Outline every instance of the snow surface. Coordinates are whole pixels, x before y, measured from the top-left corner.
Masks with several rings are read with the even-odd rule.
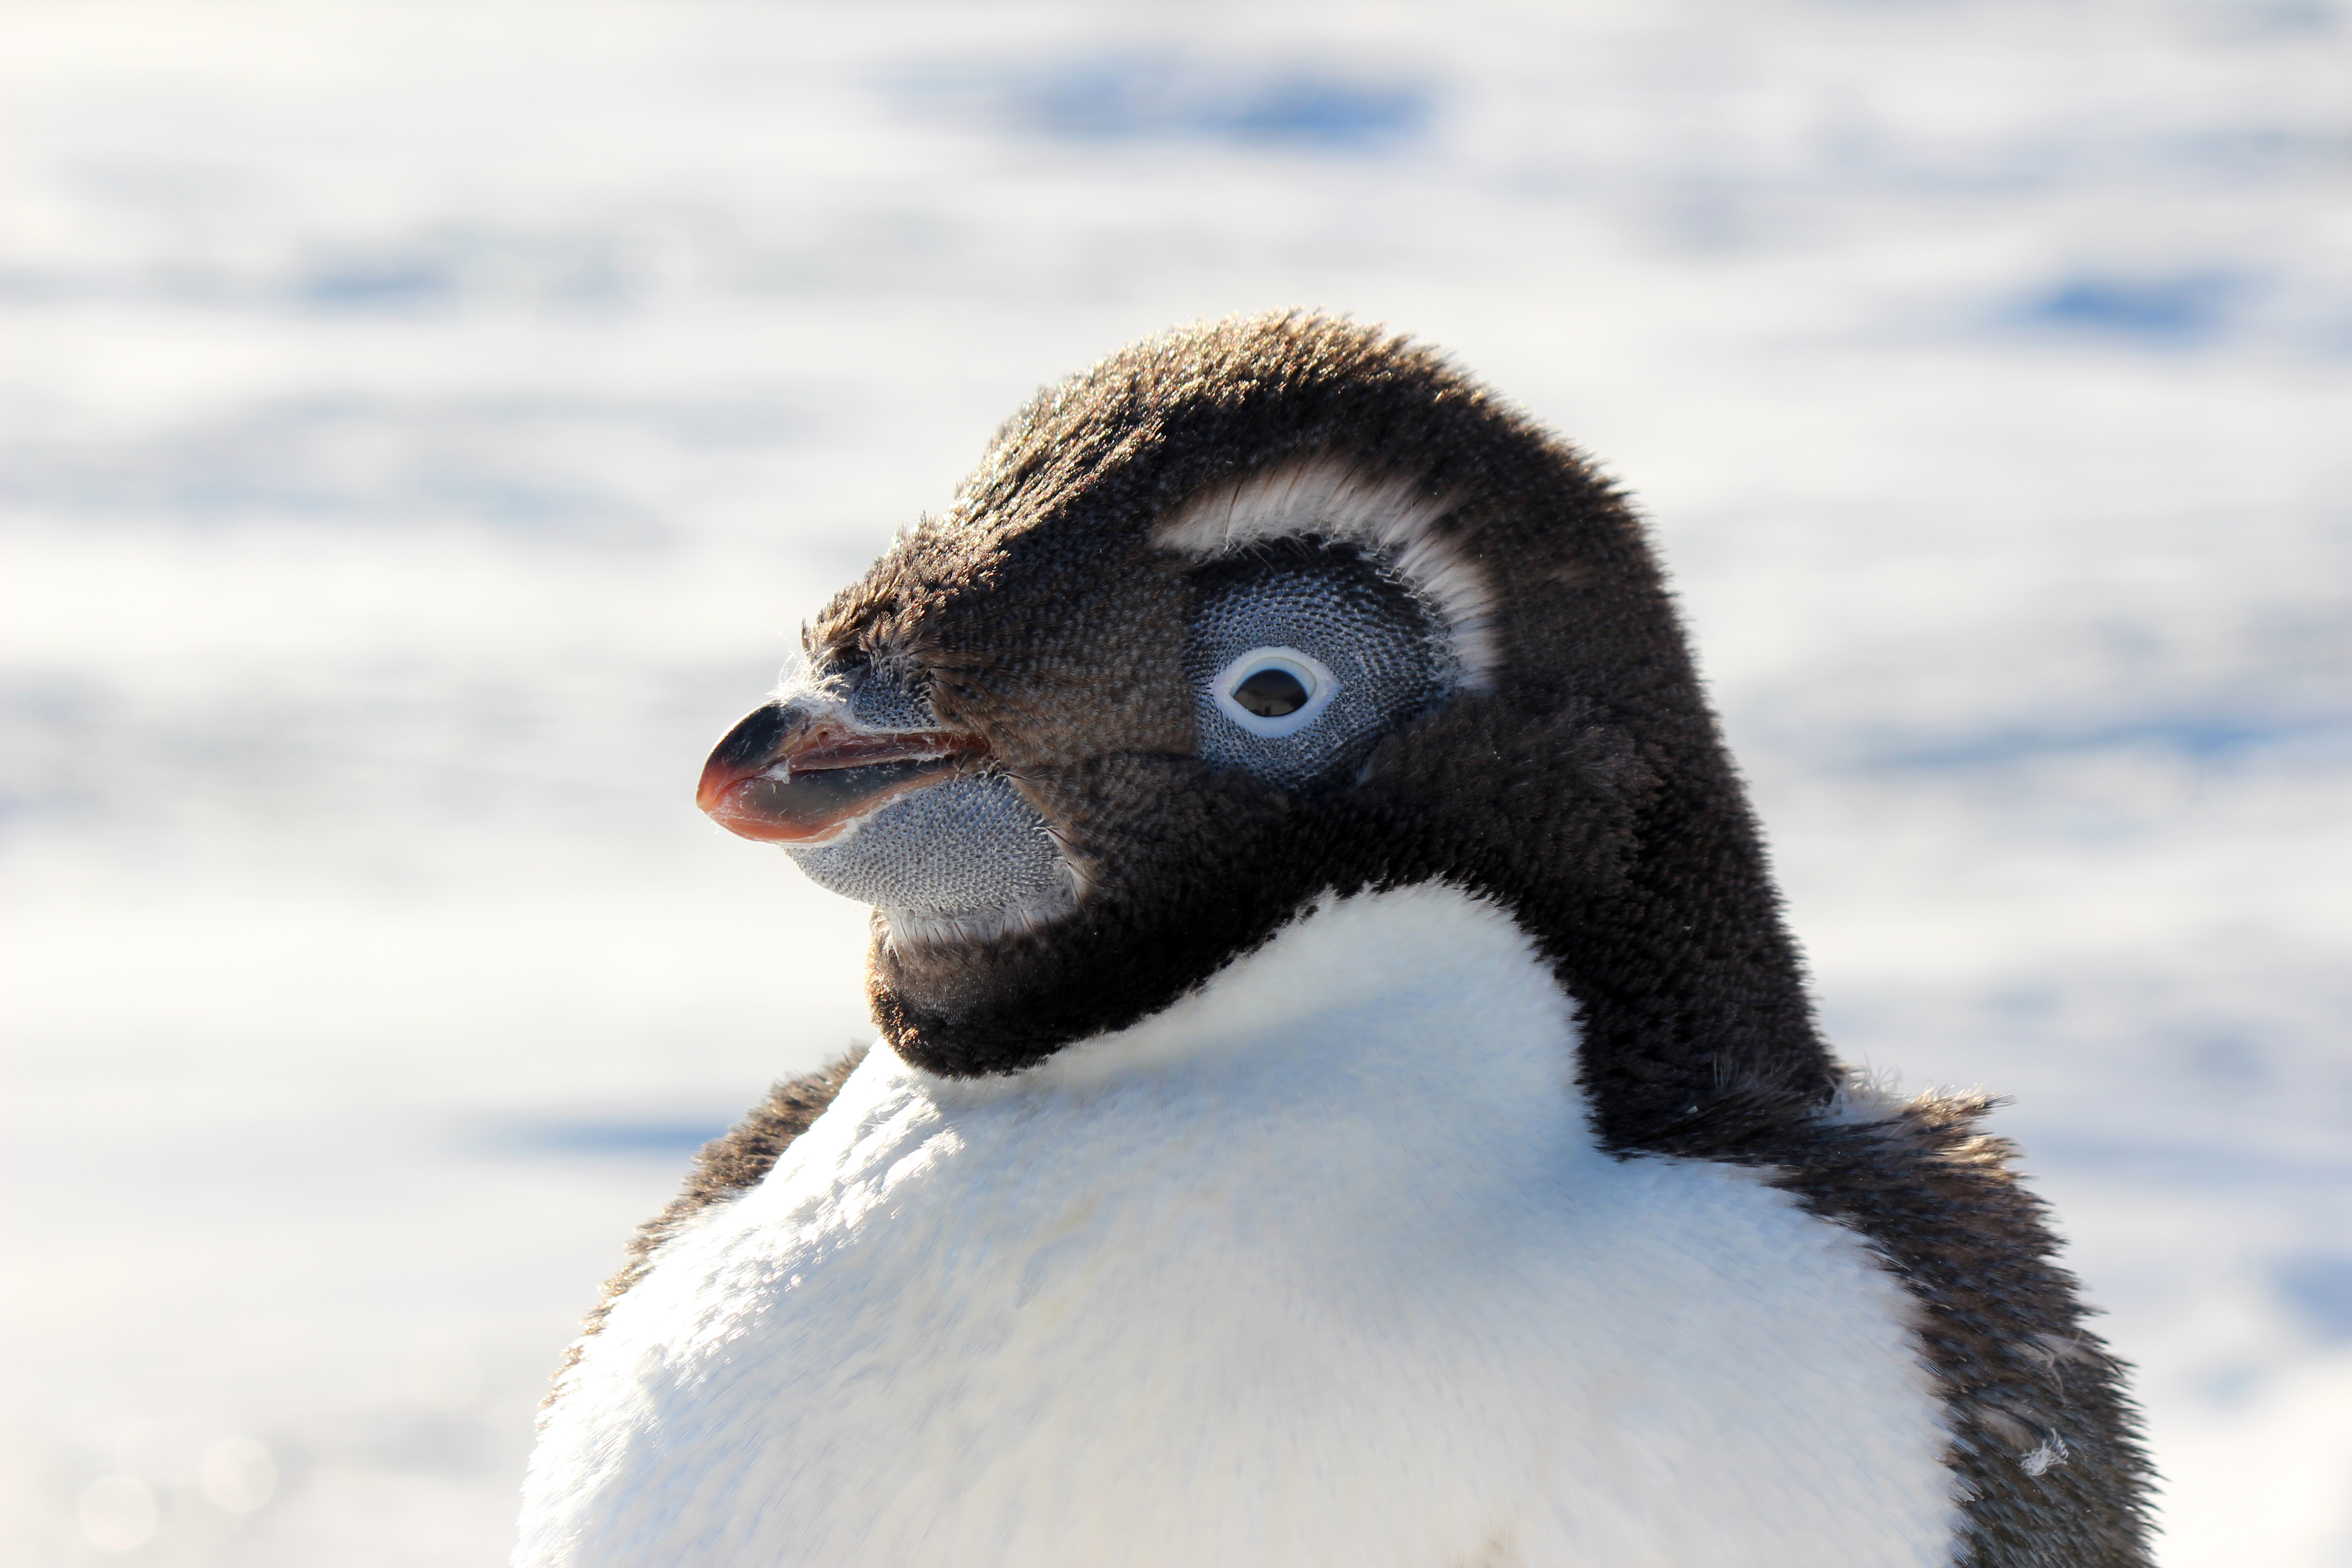
[[[1029,390],[1150,329],[1228,310],[1317,302],[1415,331],[1601,457],[1651,513],[1764,816],[1841,1048],[1904,1081],[1991,1085],[2140,1384],[2168,1491],[2168,1568],[2352,1563],[2352,14],[2340,0],[1645,0],[1640,4],[792,5],[739,0],[16,0],[5,51],[5,424],[11,1387],[4,1539],[9,1562],[351,1565],[500,1561],[542,1382],[631,1225],[665,1197],[690,1150],[762,1090],[862,1034],[859,912],[700,820],[686,799],[707,745],[765,689],[802,616],[949,488]]]

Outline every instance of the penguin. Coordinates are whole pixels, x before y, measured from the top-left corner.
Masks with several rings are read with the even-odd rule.
[[[1129,347],[1039,395],[1001,429],[947,510],[909,528],[806,628],[798,666],[709,755],[698,797],[715,820],[873,910],[866,985],[878,1039],[773,1095],[701,1154],[680,1196],[642,1230],[556,1378],[525,1484],[520,1568],[917,1565],[926,1568],[2129,1568],[2148,1563],[2150,1474],[2126,1387],[1978,1095],[1896,1097],[1842,1067],[1822,1037],[1753,820],[1640,518],[1591,462],[1427,347],[1346,319],[1293,311],[1194,325]]]

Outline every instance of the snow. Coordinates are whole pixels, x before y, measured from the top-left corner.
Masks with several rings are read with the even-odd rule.
[[[19,0],[6,52],[5,466],[11,1359],[9,1561],[347,1565],[501,1559],[542,1382],[631,1225],[659,1205],[690,1150],[764,1088],[862,1035],[859,912],[701,822],[686,799],[707,745],[766,688],[802,616],[949,488],[1030,390],[1151,329],[1234,310],[1323,303],[1432,340],[1623,475],[1654,521],[1764,817],[1840,1047],[1904,1082],[1990,1085],[2140,1384],[2167,1489],[2167,1568],[2352,1563],[2352,1059],[2338,1043],[2352,989],[2352,218],[2347,6],[2304,0],[1769,0],[1550,5],[791,5],[770,0]]]

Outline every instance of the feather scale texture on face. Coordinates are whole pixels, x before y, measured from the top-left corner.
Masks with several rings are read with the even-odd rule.
[[[1316,540],[1292,540],[1193,572],[1194,604],[1186,661],[1202,758],[1294,794],[1346,784],[1383,736],[1437,704],[1459,680],[1459,672],[1435,616],[1380,557]]]

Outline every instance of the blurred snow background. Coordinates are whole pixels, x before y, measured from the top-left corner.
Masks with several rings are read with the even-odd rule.
[[[1322,303],[1431,339],[1622,474],[1651,512],[1769,826],[1841,1047],[1906,1081],[1991,1085],[2141,1385],[2168,1488],[2168,1568],[2352,1564],[2352,1064],[2344,1049],[2352,739],[2352,12],[2339,0],[1645,0],[1618,4],[792,5],[740,0],[16,0],[7,40],[5,447],[11,1366],[9,1562],[370,1565],[501,1561],[536,1398],[581,1310],[696,1145],[784,1075],[861,1036],[859,913],[696,816],[686,797],[708,743],[762,692],[803,615],[950,488],[1021,397],[1135,335],[1203,314]]]

